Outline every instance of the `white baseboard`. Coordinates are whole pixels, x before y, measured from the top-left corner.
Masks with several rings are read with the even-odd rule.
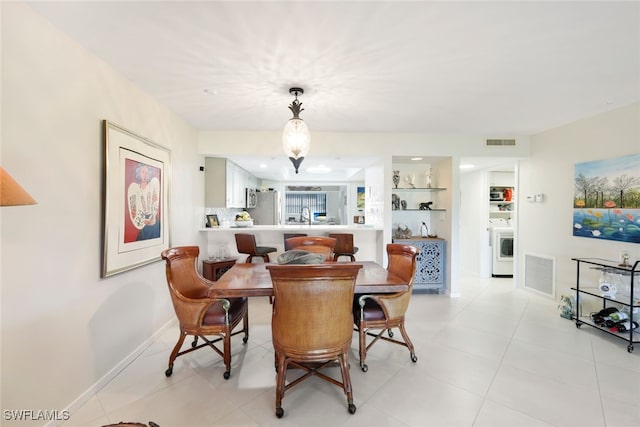
[[[126,357],[101,378],[97,381],[65,408],[65,411],[72,413],[77,410],[90,400],[91,398],[111,381],[139,356],[155,341],[156,337],[162,334],[163,332],[177,323],[177,319],[173,318],[160,328],[150,337],[142,343]],[[57,427],[64,421],[51,421],[44,426],[47,427]]]

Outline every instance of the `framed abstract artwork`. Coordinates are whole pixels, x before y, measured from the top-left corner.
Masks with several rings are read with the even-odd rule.
[[[101,277],[106,277],[129,270],[159,260],[161,251],[170,247],[169,220],[169,212],[170,150],[109,121],[103,120],[104,151],[102,209],[103,214],[102,229],[102,254]]]
[[[640,153],[621,157],[575,164],[574,173],[573,222],[573,235],[604,240],[611,240],[634,243],[640,243]]]

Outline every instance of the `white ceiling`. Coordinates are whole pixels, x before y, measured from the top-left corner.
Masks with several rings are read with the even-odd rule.
[[[502,137],[533,134],[640,100],[640,2],[578,2],[324,1],[181,1],[80,1],[72,2],[27,2],[38,12],[196,128],[203,130],[280,130],[291,116],[289,87],[304,87],[302,117],[313,131],[360,132],[420,132],[432,134],[463,134]],[[291,168],[284,158],[279,158],[283,168]]]

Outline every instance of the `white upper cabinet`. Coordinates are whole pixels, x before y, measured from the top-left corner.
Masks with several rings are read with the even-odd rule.
[[[255,188],[258,179],[234,163],[224,158],[211,158],[209,157],[205,159],[205,206],[211,208],[215,207],[238,208],[244,208],[246,203],[245,198],[245,188]]]

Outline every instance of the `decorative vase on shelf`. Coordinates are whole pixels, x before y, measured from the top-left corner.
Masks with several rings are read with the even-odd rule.
[[[400,181],[400,171],[398,170],[394,170],[393,173],[393,183],[396,189],[397,189]]]
[[[395,210],[399,210],[400,202],[400,198],[396,194],[392,194],[392,209]]]

